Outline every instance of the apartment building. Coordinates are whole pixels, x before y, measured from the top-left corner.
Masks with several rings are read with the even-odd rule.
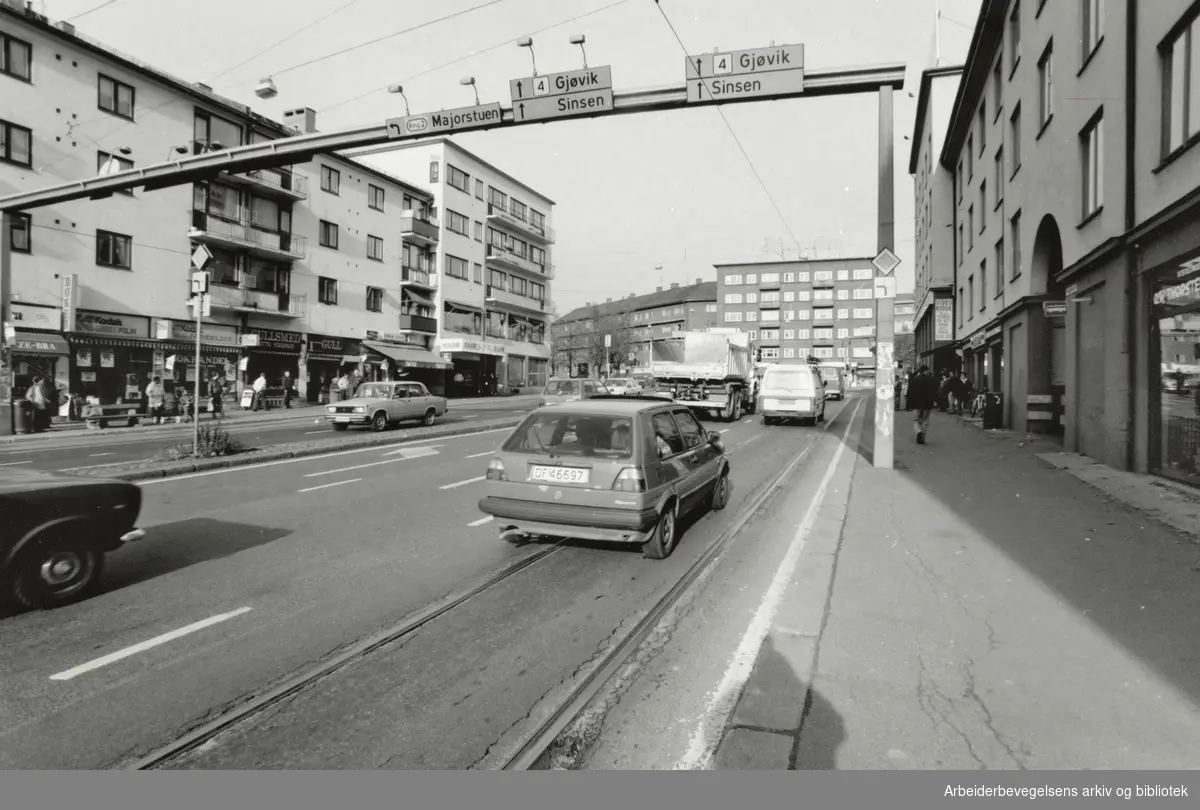
[[[875,369],[874,353],[876,308],[872,281],[875,275],[870,257],[854,259],[830,259],[717,265],[717,293],[721,326],[742,329],[760,350],[762,362],[800,363],[811,357],[823,360],[836,360],[861,370]]]
[[[452,393],[476,393],[481,380],[495,380],[501,388],[542,388],[547,377],[550,349],[546,329],[552,307],[552,283],[555,274],[551,253],[556,236],[551,226],[554,201],[450,140],[443,138],[408,145],[358,151],[353,154],[401,176],[423,178],[432,191],[439,236],[435,249],[413,266],[413,279],[403,283],[431,300],[439,328],[434,348],[452,365],[447,386]]]
[[[1062,431],[1065,446],[1109,465],[1197,482],[1200,471],[1200,408],[1195,391],[1200,374],[1200,138],[1200,118],[1192,78],[1200,76],[1192,41],[1200,29],[1200,6],[1187,0],[1082,0],[1054,4],[1041,0],[989,0],[983,4],[947,132],[940,163],[954,174],[956,337],[965,365],[979,382],[1004,395],[1004,424],[1016,430]]]
[[[716,283],[697,278],[693,285],[673,283],[666,289],[660,286],[652,293],[591,303],[567,313],[553,324],[555,375],[574,376],[578,374],[580,363],[588,363],[588,374],[600,371],[594,365],[602,362],[606,354],[603,341],[604,335],[610,335],[609,354],[614,362],[614,370],[634,370],[649,366],[654,340],[670,338],[676,331],[705,331],[719,324]]]
[[[914,298],[916,305],[914,332],[915,354],[920,364],[928,365],[938,375],[942,370],[958,368],[954,339],[954,284],[955,274],[954,245],[953,174],[941,165],[940,155],[963,69],[962,65],[933,68],[923,71],[918,92],[909,167],[914,183],[914,255],[915,271]]]
[[[109,403],[137,401],[152,374],[178,385],[195,379],[196,318],[189,305],[192,256],[202,245],[211,256],[204,269],[211,274],[211,313],[200,326],[202,379],[217,375],[237,390],[262,373],[274,390],[290,375],[302,398],[318,402],[338,373],[357,367],[367,378],[432,372],[450,365],[404,331],[400,257],[413,231],[409,211],[427,209],[433,198],[427,191],[352,160],[329,155],[305,165],[215,177],[196,184],[132,192],[37,209],[14,219],[10,234],[11,320],[16,329],[10,358],[15,390],[22,391],[34,374],[49,374],[63,390]],[[0,195],[50,186],[191,154],[313,131],[312,110],[293,111],[294,126],[274,122],[200,84],[190,84],[116,52],[10,0],[2,0],[0,16]]]

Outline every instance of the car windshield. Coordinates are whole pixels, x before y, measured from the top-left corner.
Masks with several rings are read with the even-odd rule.
[[[762,387],[769,389],[782,389],[792,391],[812,391],[812,374],[806,370],[779,370],[766,373]]]
[[[531,414],[504,443],[503,452],[528,453],[553,456],[590,456],[615,459],[629,459],[632,455],[632,423],[629,417],[594,414],[579,414],[546,412]]]
[[[358,389],[356,396],[366,398],[388,399],[392,396],[393,386],[389,383],[363,383]]]
[[[578,394],[578,383],[573,380],[564,380],[560,381],[552,381],[548,384],[543,392],[543,395],[558,396],[573,396]]]

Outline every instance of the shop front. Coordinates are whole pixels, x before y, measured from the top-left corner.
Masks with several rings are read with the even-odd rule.
[[[916,366],[928,365],[936,377],[940,377],[943,370],[956,370],[958,365],[954,347],[953,323],[954,319],[954,300],[949,291],[934,291],[932,299],[927,298],[927,303],[918,314],[914,335],[917,358]]]
[[[1200,486],[1200,256],[1187,261],[1174,261],[1147,274],[1150,298],[1151,361],[1150,368],[1150,470],[1156,474]]]
[[[76,310],[72,329],[66,338],[72,354],[69,375],[69,390],[102,405],[123,404],[143,405],[143,392],[154,372],[157,351],[162,349],[150,336],[150,317],[82,310]]]
[[[365,353],[360,339],[313,334],[308,334],[305,345],[304,365],[300,378],[304,387],[303,396],[309,403],[328,403],[330,399],[330,387],[342,373],[348,373],[359,368]]]
[[[169,392],[183,387],[194,393],[197,376],[196,355],[196,323],[155,317],[152,322],[153,336],[159,344],[154,356],[154,371],[161,376]],[[236,388],[239,351],[237,328],[231,325],[202,324],[200,339],[201,346],[200,365],[201,397],[207,396],[208,381],[215,376],[222,380],[227,388]]]
[[[406,379],[424,383],[431,393],[440,394],[445,390],[444,377],[453,366],[451,362],[423,346],[408,342],[405,335],[384,333],[377,338],[362,341],[362,346],[371,361],[378,364],[375,368],[380,376],[376,378],[385,380]]]
[[[14,398],[23,397],[35,378],[40,376],[51,382],[56,390],[63,393],[70,392],[69,360],[70,348],[61,333],[62,312],[60,308],[36,306],[19,302],[10,302],[10,318],[16,332],[10,342]],[[64,395],[60,400],[66,404],[67,399]]]
[[[268,401],[282,400],[285,371],[294,380],[299,378],[300,362],[305,340],[303,335],[298,332],[250,327],[244,328],[239,338],[243,346],[243,362],[244,374],[242,383],[249,388],[260,375],[265,375],[267,383],[265,396]]]
[[[505,346],[473,338],[444,338],[437,341],[437,350],[452,366],[447,372],[446,397],[473,397],[485,395],[488,391],[488,383],[501,380],[498,374],[506,355]]]

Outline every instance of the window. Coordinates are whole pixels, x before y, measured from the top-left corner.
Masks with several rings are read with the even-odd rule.
[[[789,272],[784,274],[784,282],[789,284],[795,282],[795,272]]]
[[[1021,57],[1020,1],[1014,3],[1009,17],[1008,26],[1008,34],[1011,71],[1015,71]]]
[[[824,271],[816,271],[814,274],[814,282],[829,282],[834,280],[833,271],[826,270]]]
[[[810,280],[810,273],[807,271],[803,271],[796,274],[796,281],[799,283],[808,283]]]
[[[725,279],[726,285],[731,286],[737,286],[742,284],[742,275],[728,275]]]
[[[780,333],[778,329],[763,329],[760,334],[761,340],[768,341],[779,341]]]
[[[831,358],[834,356],[833,349],[830,347],[814,347],[812,353],[815,358]]]
[[[445,255],[445,275],[464,280],[468,280],[468,270],[469,266],[467,261],[461,258],[450,255]]]
[[[837,328],[837,339],[845,339],[849,338],[849,328]]]
[[[516,218],[522,221],[527,221],[527,206],[523,203],[514,198],[511,198],[510,203],[510,213]]]
[[[439,182],[439,172],[440,164],[435,161],[431,161],[430,165],[429,180],[430,183],[435,184]]]
[[[490,204],[501,210],[506,210],[508,201],[507,195],[501,191],[493,187],[490,187],[489,198]]]
[[[32,131],[28,129],[6,121],[0,120],[0,161],[27,167],[32,167]]]
[[[447,229],[458,234],[469,237],[470,235],[470,220],[466,217],[454,211],[447,208],[445,212]]]
[[[475,197],[480,200],[485,199],[484,195],[485,185],[482,180],[476,179],[474,184],[475,192]]]
[[[340,172],[330,167],[321,165],[321,187],[323,191],[334,194],[340,194]]]
[[[1005,255],[1004,248],[1004,237],[1002,236],[996,243],[994,252],[995,274],[995,296],[998,297],[1002,294],[1003,290],[1004,273],[1003,271]]]
[[[1081,140],[1083,215],[1086,219],[1096,213],[1103,205],[1103,119],[1101,110],[1084,129],[1080,136]]]
[[[713,313],[717,312],[717,304],[705,304],[705,313]]]
[[[125,269],[131,269],[131,259],[132,237],[98,229],[96,237],[96,263],[101,266]]]
[[[808,290],[801,290],[796,292],[796,301],[806,302],[812,300],[812,291]]]
[[[833,301],[834,291],[829,289],[819,289],[814,291],[813,292],[813,300],[818,301]]]
[[[761,279],[761,283],[778,283],[780,280],[780,273],[763,273]]]
[[[383,261],[384,255],[384,247],[382,238],[368,234],[368,258],[372,260]]]
[[[469,175],[448,163],[447,166],[447,183],[451,186],[465,193],[470,194],[470,179]]]
[[[375,185],[369,185],[369,207],[374,210],[385,211],[385,190]]]
[[[972,274],[968,279],[968,289],[969,297],[967,301],[968,309],[968,320],[973,320],[974,313],[973,306],[975,299],[975,278]]]
[[[832,308],[819,308],[814,310],[813,311],[813,321],[832,321],[834,312]]]
[[[479,263],[473,263],[473,281],[478,284],[482,284],[483,280],[483,266]]]
[[[746,284],[749,285],[757,284],[758,280],[757,274],[748,274],[745,279]]]
[[[796,291],[784,291],[782,301],[791,303],[796,300]]]
[[[1038,63],[1039,91],[1039,126],[1044,129],[1049,122],[1053,113],[1053,47],[1052,42],[1047,46]]]
[[[13,252],[30,253],[32,249],[31,242],[31,234],[32,222],[29,213],[10,213],[10,247]]]
[[[743,296],[739,293],[727,293],[724,297],[724,304],[741,304],[743,301]]]
[[[1003,145],[995,153],[994,164],[995,168],[993,181],[995,185],[995,207],[998,208],[1003,200],[1004,179],[1003,174],[1004,162]]]
[[[319,300],[321,304],[332,305],[337,305],[338,301],[338,283],[336,279],[325,277],[319,277]]]
[[[968,141],[966,158],[967,164],[967,178],[968,182],[973,181],[974,171],[974,134],[968,136]]]
[[[979,155],[982,156],[984,154],[986,146],[986,129],[987,125],[986,112],[986,101],[982,101],[977,115],[978,121],[979,143]]]
[[[760,319],[765,322],[770,322],[779,323],[780,318],[778,309],[770,309],[768,310],[762,310],[760,314]]]
[[[956,177],[958,202],[961,204],[964,196],[964,180],[963,163],[960,159],[958,166]]]
[[[837,300],[850,300],[851,290],[842,288],[844,289],[838,289],[836,294]]]
[[[783,357],[786,359],[794,359],[796,350],[793,348],[783,348]]]
[[[850,316],[850,312],[849,308],[838,308],[837,311],[837,320],[847,320]]]
[[[783,340],[791,340],[795,339],[795,330],[791,329],[787,329],[782,332]]]
[[[957,262],[960,266],[963,262],[964,250],[964,227],[962,223],[959,223],[958,228],[958,237],[956,245],[957,257]]]
[[[979,277],[980,281],[979,311],[982,312],[986,309],[987,273],[986,258],[980,261],[980,273]]]
[[[1195,58],[1194,45],[1197,35],[1200,31],[1200,18],[1195,18],[1185,24],[1182,30],[1172,39],[1162,45],[1162,68],[1164,85],[1163,118],[1163,152],[1165,156],[1179,149],[1200,131],[1200,59]]]
[[[372,287],[368,287],[366,297],[366,307],[368,311],[375,312],[382,312],[383,308],[383,289]]]
[[[482,222],[476,221],[474,223],[474,236],[475,240],[482,242],[484,238],[484,227]]]
[[[97,159],[97,175],[103,173],[107,164],[112,160],[115,165],[114,172],[121,172],[134,169],[134,162],[118,155],[113,155],[103,151],[99,151]],[[133,190],[130,189],[119,192],[126,195],[133,196]]]
[[[100,73],[98,81],[98,105],[100,109],[131,120],[134,118],[134,104],[135,92],[133,87],[106,76]]]
[[[1084,67],[1103,39],[1102,19],[1103,15],[1103,0],[1083,0],[1083,34],[1082,39]]]
[[[812,320],[812,310],[797,310],[797,319],[803,321]]]
[[[837,281],[846,281],[850,280],[850,270],[838,270],[837,273]]]
[[[853,271],[853,280],[871,280],[873,276],[872,268],[860,268]]]
[[[194,116],[194,133],[193,154],[201,154],[209,145],[227,148],[242,145],[244,132],[240,125],[197,109]]]
[[[778,359],[780,355],[780,349],[775,347],[762,348],[762,358],[765,360]]]
[[[321,246],[337,250],[339,242],[339,234],[337,224],[322,220],[319,222],[319,241]]]
[[[745,296],[745,303],[750,304],[754,304],[758,303],[758,293],[747,293]]]
[[[1003,84],[1002,75],[1002,60],[998,58],[993,69],[992,81],[993,89],[993,101],[994,117],[998,119],[1002,106],[1002,100],[1003,96],[1002,91]]]
[[[758,313],[754,311],[750,311],[745,313],[745,318],[747,322],[757,322],[758,318]]]
[[[975,220],[974,215],[974,205],[971,205],[968,210],[968,225],[967,232],[968,240],[966,248],[968,252],[973,249],[974,243],[974,237],[975,231],[974,224]]]
[[[813,330],[814,334],[814,340],[833,340],[833,330],[830,328],[819,328]]]
[[[809,329],[797,329],[797,340],[809,340],[811,333]]]
[[[794,321],[796,314],[794,310],[784,310],[784,321]]]
[[[724,321],[728,323],[737,322],[742,322],[742,312],[725,312],[724,315]]]
[[[853,291],[854,293],[853,297],[857,300],[868,300],[873,298],[872,292],[873,292],[871,288],[860,288]]]
[[[1011,218],[1010,231],[1010,237],[1012,244],[1012,260],[1011,279],[1016,280],[1022,273],[1021,236],[1020,228],[1021,222],[1021,212],[1017,211]]]
[[[28,43],[0,32],[0,73],[28,81],[31,80],[32,46]]]
[[[986,180],[981,182],[979,197],[980,202],[979,231],[982,234],[986,226]]]
[[[1021,110],[1019,102],[1015,107],[1012,115],[1010,119],[1010,125],[1013,168],[1011,176],[1015,176],[1021,167]]]

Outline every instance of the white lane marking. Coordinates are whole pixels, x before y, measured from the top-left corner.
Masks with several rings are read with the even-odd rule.
[[[33,463],[33,460],[27,460],[23,461],[9,462],[4,463],[0,463],[0,467],[12,466]]]
[[[731,429],[727,428],[719,431],[720,434],[724,434],[729,432],[729,430]]]
[[[316,431],[307,431],[304,435],[327,434],[331,432],[328,430],[320,430]]]
[[[449,484],[440,486],[439,490],[446,490],[455,488],[478,482],[479,481],[485,480],[486,476],[480,476]]]
[[[828,465],[806,512],[793,537],[792,542],[761,601],[718,687],[710,696],[701,719],[690,740],[688,750],[676,766],[675,770],[707,770],[710,765],[727,723],[752,672],[758,655],[772,625],[786,589],[792,578],[828,487],[845,450],[847,440],[858,410],[857,403],[833,457]]]
[[[430,455],[437,455],[436,449],[434,452],[423,452],[430,448],[430,450],[444,446],[439,444],[437,445],[425,445],[414,448],[401,447],[401,448],[384,453],[383,456],[394,456],[399,455],[405,458],[417,458]]]
[[[490,522],[495,519],[493,515],[489,515],[477,520],[472,522],[467,525],[470,527],[477,527],[485,524]]]
[[[478,453],[466,456],[467,459],[472,459],[494,454],[496,451],[493,449],[482,453]]]
[[[104,453],[98,453],[90,454],[89,457],[98,457],[114,455],[116,453],[110,452]]]
[[[251,611],[253,609],[247,606],[194,623],[91,661],[71,669],[51,675],[49,679],[60,681],[70,680],[78,676],[139,653]]]
[[[747,424],[751,422],[753,418],[747,418],[743,420],[742,419],[742,424]]]
[[[350,483],[361,482],[362,478],[357,478],[313,487],[298,490],[299,493],[305,493],[332,487],[335,487]]]
[[[439,454],[436,449],[423,447],[410,449],[405,448],[405,454],[399,457],[342,468],[306,474],[305,477],[317,477],[384,465]]]
[[[177,482],[197,478],[248,470],[256,470],[271,466],[308,462],[352,454],[379,451],[379,446],[366,447],[298,458],[286,459],[236,467],[221,468],[208,471],[167,478],[150,479],[134,482],[140,486]],[[442,436],[404,442],[405,445],[412,446],[442,440],[467,438],[499,432],[511,432],[513,427],[505,427],[454,436]]]

